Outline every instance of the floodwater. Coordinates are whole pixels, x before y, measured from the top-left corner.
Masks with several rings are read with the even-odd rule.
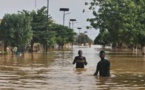
[[[45,54],[47,53],[37,53],[29,54],[31,53],[26,53],[24,57],[7,55],[1,55],[0,58],[0,90],[145,90],[145,57],[139,53],[134,53],[133,54],[131,50],[112,50],[109,48],[105,49],[106,53],[106,57],[111,63],[111,77],[108,78],[102,77],[93,76],[94,73],[96,69],[96,65],[97,63],[100,59],[98,55],[100,50],[102,50],[100,46],[93,46],[90,48],[86,46],[74,46],[72,51],[55,51]],[[83,55],[86,57],[88,64],[85,68],[86,69],[75,69],[75,65],[72,65],[73,60],[76,55],[78,50],[82,50],[83,51]]]

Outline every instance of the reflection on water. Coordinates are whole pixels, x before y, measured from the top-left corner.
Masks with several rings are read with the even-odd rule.
[[[79,74],[83,74],[82,73],[87,71],[87,69],[85,68],[76,68],[74,69],[75,73]]]
[[[13,56],[13,57],[10,55],[0,56],[0,90],[145,90],[145,57],[143,56],[139,53],[135,54],[128,50],[120,51],[122,50],[116,51],[112,50],[108,48],[104,50],[106,51],[106,58],[110,60],[111,64],[111,77],[107,78],[108,77],[103,77],[93,76],[94,73],[96,69],[96,65],[99,60],[99,58],[98,54],[101,49],[101,47],[97,46],[92,46],[91,48],[87,47],[74,46],[73,50],[69,51],[54,51],[50,53],[45,54],[41,53],[37,53],[29,54],[31,53],[26,53],[24,57],[19,57]],[[88,64],[84,69],[75,69],[75,65],[72,64],[74,57],[76,56],[79,49],[83,50],[83,55],[86,57]]]

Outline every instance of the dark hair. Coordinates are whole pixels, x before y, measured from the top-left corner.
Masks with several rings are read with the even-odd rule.
[[[105,54],[105,51],[101,50],[103,51],[100,51],[100,54]]]
[[[78,54],[83,51],[81,49],[80,51],[79,49]]]

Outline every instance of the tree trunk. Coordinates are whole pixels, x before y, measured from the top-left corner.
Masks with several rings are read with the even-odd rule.
[[[32,40],[31,43],[30,50],[28,51],[33,52],[33,48],[34,42]]]
[[[5,42],[4,45],[4,50],[6,53],[7,43],[8,42]]]

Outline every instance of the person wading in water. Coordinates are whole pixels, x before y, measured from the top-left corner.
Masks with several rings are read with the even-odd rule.
[[[105,51],[100,51],[100,54],[99,55],[101,60],[97,63],[96,72],[95,71],[94,75],[98,75],[98,71],[99,73],[99,75],[103,77],[109,77],[110,75],[110,60],[109,62],[106,58],[105,60]]]
[[[79,50],[78,52],[78,56],[75,57],[73,63],[74,65],[76,62],[76,68],[84,68],[85,65],[87,65],[87,62],[85,57],[81,55],[83,54],[82,50]]]

